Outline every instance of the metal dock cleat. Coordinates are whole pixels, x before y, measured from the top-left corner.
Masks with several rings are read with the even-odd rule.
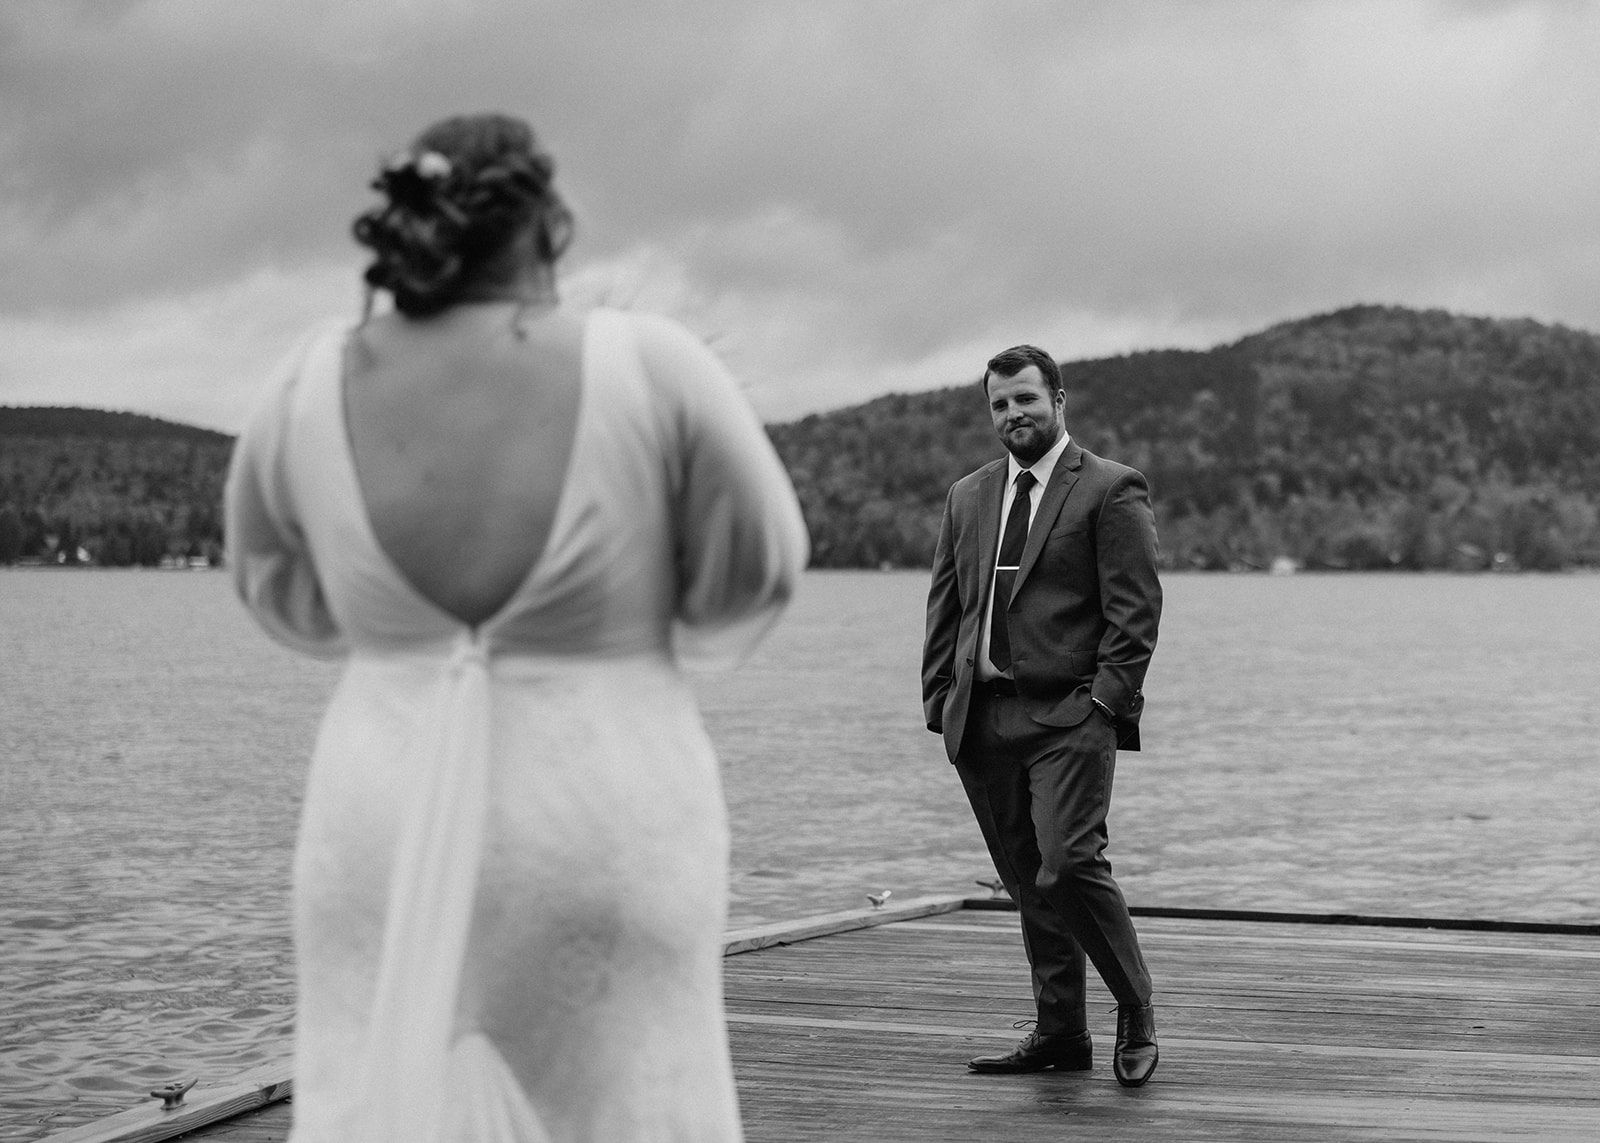
[[[162,1111],[174,1109],[181,1104],[185,1093],[197,1084],[197,1077],[184,1082],[174,1082],[150,1091],[150,1096],[162,1099]]]

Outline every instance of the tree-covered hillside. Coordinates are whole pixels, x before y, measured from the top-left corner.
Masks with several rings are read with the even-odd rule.
[[[1174,567],[1266,567],[1279,557],[1322,568],[1554,568],[1600,564],[1600,337],[1558,326],[1364,305],[1280,325],[1210,351],[1159,351],[1065,364],[1069,429],[1090,450],[1141,468],[1150,479],[1165,564]],[[135,415],[87,409],[0,409],[0,563],[30,560],[157,564],[164,557],[217,556],[221,544],[220,494],[232,440],[223,434]],[[799,490],[820,567],[928,566],[948,484],[1000,453],[976,378],[953,389],[883,398],[768,429]]]
[[[109,566],[157,565],[165,558],[219,558],[222,547],[221,492],[233,439],[225,434],[136,414],[74,408],[0,407],[0,564],[28,561],[73,564],[85,561]]]
[[[1183,567],[1265,567],[1278,557],[1324,568],[1553,568],[1600,563],[1600,337],[1560,327],[1364,305],[1285,324],[1208,352],[1160,351],[1064,364],[1070,430],[1090,450],[1140,468],[1150,478],[1165,564]],[[820,566],[927,565],[949,483],[1000,453],[976,381],[950,390],[887,397],[770,430],[801,494]]]

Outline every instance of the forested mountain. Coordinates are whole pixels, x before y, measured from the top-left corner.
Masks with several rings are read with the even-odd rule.
[[[1279,325],[1210,351],[1157,351],[1063,364],[1070,431],[1090,451],[1139,467],[1150,479],[1165,565],[1210,568],[1266,567],[1279,557],[1323,568],[1555,568],[1600,562],[1600,336],[1531,321],[1486,319],[1391,307],[1361,306]],[[951,481],[1001,453],[975,380],[955,389],[888,397],[770,429],[803,499],[818,566],[928,565],[945,492]]]
[[[75,408],[0,407],[0,564],[24,561],[71,564],[87,562],[116,566],[160,564],[164,558],[220,558],[221,548],[221,492],[233,439],[225,434],[136,414]]]
[[[1070,430],[1086,448],[1140,468],[1150,478],[1165,565],[1173,567],[1264,568],[1279,558],[1321,568],[1555,568],[1600,564],[1600,337],[1564,327],[1390,307],[1360,306],[1286,323],[1209,351],[1158,351],[1064,364]],[[223,434],[135,415],[80,409],[0,408],[0,563],[28,559],[52,562],[157,563],[164,557],[216,557],[221,543],[220,493],[232,440]],[[928,566],[949,483],[1001,452],[975,379],[952,389],[882,398],[768,429],[800,492],[819,567]]]

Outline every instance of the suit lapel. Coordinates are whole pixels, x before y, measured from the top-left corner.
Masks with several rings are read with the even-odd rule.
[[[974,574],[973,582],[980,585],[979,600],[987,598],[989,581],[993,574],[997,553],[999,534],[999,514],[1004,491],[1007,462],[1002,459],[993,463],[984,471],[977,490],[978,542],[971,558]]]
[[[1019,591],[1036,561],[1070,491],[1078,479],[1082,464],[1082,449],[1070,439],[1059,459],[1043,492],[1039,507],[1033,518],[1013,589],[1012,598]]]

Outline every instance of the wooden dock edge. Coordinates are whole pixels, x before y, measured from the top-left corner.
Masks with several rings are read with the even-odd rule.
[[[1475,932],[1493,932],[1554,935],[1600,936],[1600,924],[1580,922],[1547,922],[1475,918],[1457,918],[1429,916],[1251,910],[1129,905],[1131,916],[1264,923],[1286,923],[1422,929]]]
[[[41,1143],[157,1143],[200,1128],[256,1110],[287,1098],[292,1094],[291,1070],[286,1064],[276,1064],[240,1074],[214,1086],[198,1084],[172,1109],[164,1110],[153,1102],[48,1136]]]
[[[1548,922],[1483,918],[1458,918],[1412,915],[1373,914],[1164,906],[1145,906],[1129,904],[1129,913],[1134,917],[1219,921],[1423,929],[1447,931],[1515,933],[1549,935],[1600,936],[1600,923],[1580,922]],[[967,898],[962,907],[973,910],[1017,911],[1017,904],[1004,894],[989,898]]]
[[[923,896],[877,907],[817,915],[796,921],[782,922],[730,931],[725,934],[724,955],[733,955],[871,927],[956,911],[968,906],[969,897],[965,894]]]

